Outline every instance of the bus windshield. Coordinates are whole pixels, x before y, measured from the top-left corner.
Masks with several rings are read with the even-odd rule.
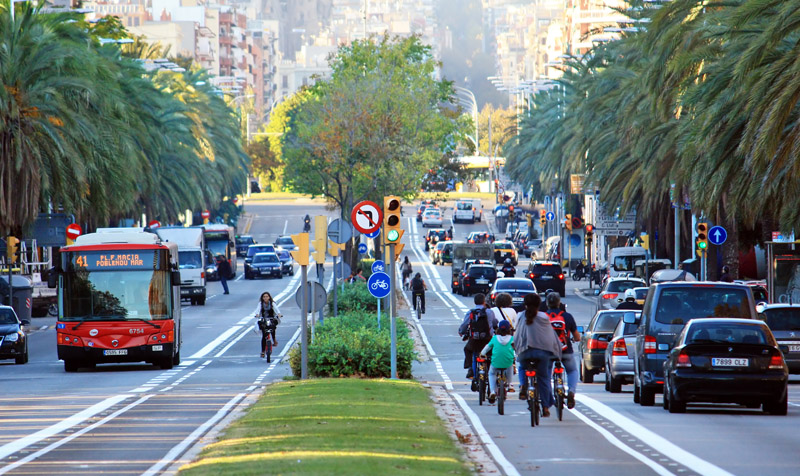
[[[228,256],[228,240],[207,240],[207,248],[212,252],[215,257],[221,255],[227,258]]]
[[[159,320],[168,319],[172,316],[170,274],[165,270],[134,270],[90,271],[82,269],[64,274],[63,305],[59,318],[65,321],[84,320]]]

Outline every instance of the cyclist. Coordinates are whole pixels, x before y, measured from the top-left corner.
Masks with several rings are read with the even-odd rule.
[[[488,400],[490,404],[495,402],[497,390],[497,375],[501,372],[505,373],[506,380],[510,385],[514,359],[513,338],[511,334],[512,327],[508,320],[503,320],[498,325],[497,332],[486,346],[481,350],[480,355],[485,357],[491,350],[492,354],[492,360],[489,369],[489,381],[490,393]]]
[[[514,337],[514,344],[517,354],[517,360],[519,364],[520,388],[519,398],[524,401],[527,397],[527,385],[525,373],[526,361],[533,359],[537,361],[536,370],[539,376],[546,377],[537,379],[537,385],[542,405],[542,415],[547,418],[550,414],[549,408],[554,402],[549,375],[550,361],[554,358],[561,358],[561,343],[553,330],[549,317],[539,310],[541,299],[538,294],[527,294],[524,299],[525,309],[520,317]]]
[[[472,387],[473,392],[477,390],[477,381],[474,379],[477,374],[477,359],[481,350],[488,344],[492,337],[494,329],[498,328],[498,321],[488,309],[485,302],[487,297],[482,293],[477,293],[474,298],[474,303],[476,307],[467,312],[458,332],[461,336],[466,337],[467,343],[464,348],[465,356],[465,368],[470,368],[466,378],[473,378]]]
[[[271,363],[271,356],[267,354],[267,335],[270,335],[273,345],[278,345],[276,338],[276,330],[277,326],[280,322],[282,315],[277,305],[272,298],[270,292],[265,292],[261,294],[258,305],[254,311],[254,316],[256,319],[256,329],[262,334],[261,345],[261,358],[267,357],[267,361]]]
[[[421,313],[424,314],[425,312],[425,292],[427,289],[427,285],[421,277],[421,273],[417,272],[414,277],[411,281],[410,285],[412,292],[412,301],[414,312],[417,309],[416,304],[416,299],[419,295],[421,302]]]
[[[577,326],[574,317],[561,307],[560,296],[558,293],[550,293],[546,299],[547,308],[546,313],[561,342],[562,354],[562,362],[567,374],[568,389],[567,406],[570,409],[574,408],[575,402],[574,398],[579,378],[579,373],[572,343],[572,341],[580,341],[580,335],[577,330]]]
[[[512,262],[510,258],[506,258],[503,267],[501,268],[501,272],[503,272],[505,277],[514,277],[516,272],[516,268],[512,265]]]

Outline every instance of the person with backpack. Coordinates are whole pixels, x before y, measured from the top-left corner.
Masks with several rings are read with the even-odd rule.
[[[503,320],[498,325],[497,332],[486,346],[480,351],[480,355],[485,357],[490,352],[492,352],[492,357],[491,364],[489,368],[489,380],[490,394],[488,398],[489,403],[492,404],[496,401],[497,387],[497,377],[500,372],[505,372],[506,381],[509,383],[509,392],[513,392],[513,387],[510,387],[515,354],[513,346],[512,327],[509,321]]]
[[[421,273],[417,272],[414,277],[411,281],[410,285],[412,293],[412,300],[413,310],[416,311],[416,299],[418,295],[420,297],[421,305],[421,313],[424,314],[425,312],[425,291],[427,290],[427,286],[424,281],[421,277]]]
[[[408,288],[405,284],[412,272],[412,266],[409,260],[408,256],[405,256],[403,261],[401,265],[402,276],[402,280],[406,289]]]
[[[263,292],[260,297],[259,302],[254,312],[256,320],[256,329],[261,335],[261,358],[267,357],[267,362],[271,362],[271,347],[267,349],[267,336],[271,337],[271,345],[277,345],[276,334],[276,329],[280,322],[282,315],[277,305],[272,298],[270,292]]]
[[[474,303],[476,307],[467,312],[463,321],[459,328],[459,335],[467,338],[467,343],[464,348],[465,352],[465,359],[469,359],[471,371],[467,378],[473,378],[472,387],[473,392],[477,390],[477,380],[474,379],[477,374],[477,358],[480,354],[481,350],[489,343],[493,335],[494,329],[498,328],[498,321],[486,306],[486,296],[482,293],[477,293],[474,297]]]
[[[537,362],[536,370],[538,375],[545,378],[537,378],[537,388],[543,405],[542,414],[545,418],[550,415],[549,408],[554,402],[550,375],[551,361],[555,358],[562,358],[561,344],[553,328],[547,315],[539,310],[541,299],[538,294],[532,293],[525,295],[524,300],[525,309],[519,317],[518,325],[514,335],[514,345],[519,365],[520,390],[519,395],[520,400],[525,400],[527,396],[527,379],[525,373],[527,360],[533,360]]]
[[[577,363],[572,345],[572,341],[580,341],[581,337],[577,330],[577,326],[574,317],[561,307],[560,296],[557,292],[547,295],[546,301],[547,307],[546,313],[550,320],[551,325],[558,335],[562,350],[562,363],[566,371],[568,388],[567,407],[571,410],[575,405],[575,395],[579,378],[579,373]]]

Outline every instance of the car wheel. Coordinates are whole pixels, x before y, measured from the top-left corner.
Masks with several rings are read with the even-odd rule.
[[[664,398],[668,399],[667,408],[670,413],[686,413],[686,402],[676,398],[671,388],[668,392],[665,387]]]
[[[592,372],[587,370],[582,360],[580,368],[580,376],[581,382],[586,383],[593,383],[593,376]]]
[[[653,406],[655,401],[655,390],[650,388],[640,388],[640,405],[645,406]]]
[[[610,375],[607,367],[606,373],[608,381],[608,388],[609,392],[614,393],[621,393],[622,389],[622,382],[621,380]]]
[[[27,344],[25,350],[24,354],[20,355],[15,358],[15,364],[19,365],[24,364],[29,361],[28,360],[28,353]]]
[[[607,371],[605,374],[604,384],[604,388],[606,391],[610,391],[609,373]]]
[[[197,304],[200,305],[204,306],[206,301],[206,297],[204,296],[197,298]]]
[[[639,404],[640,402],[640,389],[637,383],[636,384],[636,380],[634,377],[634,385],[633,400],[635,404]]]
[[[665,384],[664,392],[662,402],[662,408],[665,410],[669,410],[670,399],[669,398],[669,394],[666,383]]]
[[[772,415],[786,415],[788,411],[788,399],[786,394],[781,400],[775,402],[763,403],[763,411]]]

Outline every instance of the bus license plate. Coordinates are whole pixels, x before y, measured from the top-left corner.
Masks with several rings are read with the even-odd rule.
[[[103,353],[105,355],[127,355],[129,350],[125,349],[110,349],[108,350],[104,350]]]
[[[729,367],[747,367],[749,364],[749,359],[743,358],[712,358],[712,366]]]
[[[152,351],[161,351],[163,350],[163,346],[161,345],[153,345],[152,347]]]

